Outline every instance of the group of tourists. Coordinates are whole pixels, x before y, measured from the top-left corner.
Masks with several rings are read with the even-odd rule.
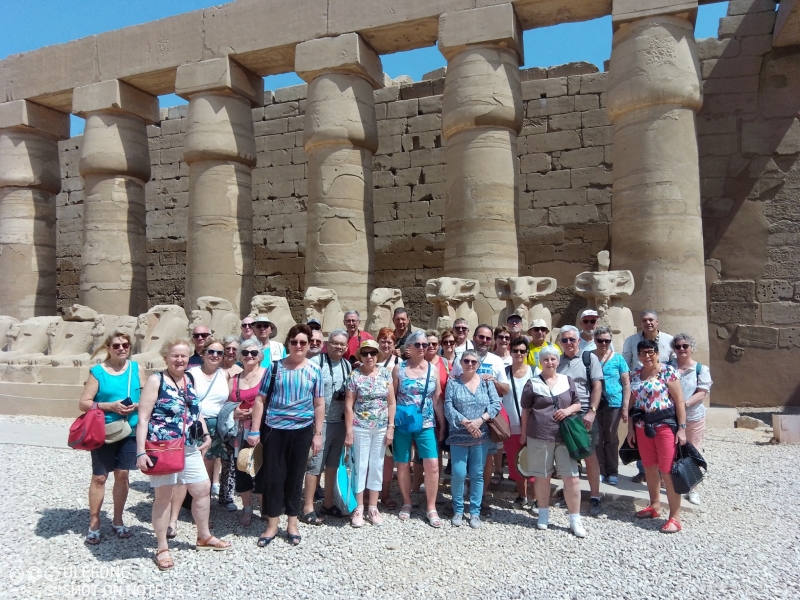
[[[682,332],[673,337],[659,330],[655,311],[641,313],[641,332],[624,340],[621,354],[615,351],[611,328],[598,325],[598,312],[588,309],[580,313],[579,326],[563,325],[552,342],[548,322],[536,318],[523,333],[521,316],[512,313],[504,326],[479,325],[473,332],[462,318],[444,332],[413,329],[405,308],[395,310],[392,327],[382,328],[375,337],[362,330],[357,311],[346,312],[343,325],[324,338],[317,319],[291,327],[282,346],[273,340],[278,328],[262,315],[241,320],[242,335],[215,339],[207,326],[194,326],[191,340],[168,340],[161,351],[167,368],[146,378],[142,367],[130,361],[131,339],[127,333],[115,331],[100,350],[108,357],[92,368],[79,405],[84,412],[96,405],[105,412],[107,443],[91,453],[93,476],[89,490],[90,520],[86,544],[100,543],[100,512],[108,473],[114,472],[114,533],[122,539],[132,535],[122,519],[131,468],[147,474],[155,465],[147,443],[183,441],[183,471],[149,477],[154,491],[152,521],[157,540],[156,563],[162,571],[174,567],[167,541],[177,535],[178,516],[188,491],[197,532],[197,548],[224,551],[232,546],[209,531],[209,512],[212,495],[229,511],[238,510],[233,495],[241,496],[241,526],[251,526],[255,493],[260,496],[261,516],[267,526],[256,542],[262,548],[278,536],[280,516],[287,515],[286,540],[294,546],[302,542],[298,521],[321,526],[328,518],[348,518],[354,528],[383,525],[385,511],[399,509],[398,519],[408,522],[412,512],[412,492],[424,490],[426,521],[437,529],[444,523],[436,508],[444,453],[451,482],[452,526],[481,527],[485,485],[495,489],[502,479],[505,453],[509,477],[516,485],[516,506],[534,513],[538,530],[548,529],[553,476],[564,483],[555,500],[568,508],[571,533],[580,538],[587,536],[580,514],[580,465],[561,436],[563,420],[578,417],[588,433],[590,454],[583,459],[590,490],[589,515],[602,514],[600,483],[619,484],[619,422],[627,423],[627,442],[641,453],[640,473],[633,481],[646,481],[651,503],[636,518],[659,518],[662,486],[666,491],[670,512],[661,532],[680,532],[680,495],[675,492],[670,474],[677,443],[702,447],[705,411],[703,401],[712,384],[708,367],[693,361],[694,338]],[[350,453],[356,509],[346,515],[334,501],[334,484],[344,452]],[[511,434],[500,443],[491,440],[490,427],[497,420],[506,420]],[[389,493],[395,470],[402,503],[398,506]],[[687,496],[691,503],[701,502],[696,489]],[[469,478],[469,498],[465,507],[464,488]]]

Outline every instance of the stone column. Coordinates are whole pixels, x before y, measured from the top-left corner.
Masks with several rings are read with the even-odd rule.
[[[523,48],[520,24],[510,3],[495,6],[445,14],[440,17],[438,46],[448,61],[442,110],[442,127],[446,145],[446,190],[444,274],[448,277],[474,279],[480,281],[480,295],[475,304],[480,321],[495,324],[506,303],[496,297],[495,286],[496,278],[516,277],[520,271],[515,214],[517,191],[517,136],[522,127],[523,111],[518,67],[523,62]]]
[[[343,308],[357,310],[363,315],[367,314],[369,294],[374,286],[374,234],[372,160],[379,144],[373,90],[382,86],[383,76],[380,58],[357,34],[351,33],[332,38],[324,38],[297,44],[295,68],[299,76],[309,83],[304,135],[304,146],[308,159],[308,191],[305,286],[334,289]]]
[[[0,275],[0,314],[22,320],[36,316],[56,315],[56,196],[61,190],[61,177],[57,141],[69,138],[69,116],[62,113],[26,100],[18,100],[0,104]]]
[[[111,80],[76,88],[73,92],[73,113],[86,119],[79,168],[84,181],[83,238],[81,259],[80,302],[101,314],[140,315],[148,310],[146,241],[146,212],[145,185],[151,174],[146,126],[159,121],[158,101],[156,97],[118,80]]]
[[[176,93],[189,101],[187,130],[184,141],[184,160],[190,167],[186,287],[186,310],[195,309],[197,297],[206,295],[224,298],[231,302],[236,313],[242,316],[249,311],[254,285],[252,224],[252,170],[256,162],[255,140],[251,108],[263,105],[263,79],[226,57],[181,66],[177,70]]]
[[[627,21],[615,1],[614,12],[616,30],[613,40],[607,108],[613,127],[614,159],[611,238],[613,269],[631,271],[637,284],[629,303],[633,313],[649,308],[658,311],[661,329],[671,334],[686,332],[698,339],[696,359],[708,365],[708,335],[697,143],[695,117],[702,104],[702,91],[691,14],[660,14]],[[674,2],[685,9],[687,2]]]

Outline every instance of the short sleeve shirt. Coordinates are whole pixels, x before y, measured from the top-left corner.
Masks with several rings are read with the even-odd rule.
[[[539,369],[541,369],[541,363],[539,359],[539,354],[543,348],[547,347],[551,347],[558,351],[559,357],[562,353],[561,349],[555,345],[546,342],[540,346],[536,346],[530,345],[529,352],[526,361],[529,365]]]
[[[374,337],[369,333],[359,329],[357,335],[350,337],[347,342],[347,348],[343,356],[344,359],[348,359],[356,354],[360,346],[361,342],[368,340],[374,340]]]
[[[388,427],[388,399],[389,389],[392,384],[392,376],[388,369],[379,366],[375,376],[364,375],[360,369],[355,369],[349,377],[346,385],[347,391],[353,393],[354,397],[353,416],[353,426],[362,429],[380,429]]]
[[[631,369],[641,368],[642,364],[638,358],[637,347],[638,343],[644,339],[641,333],[637,333],[625,339],[623,346],[623,356]],[[657,341],[659,349],[659,362],[666,363],[675,357],[671,347],[673,336],[663,332],[658,332]]]
[[[512,435],[519,435],[521,431],[521,417],[522,407],[521,405],[522,393],[528,381],[532,379],[535,375],[535,369],[529,366],[527,372],[522,378],[513,377],[513,385],[510,386],[509,391],[502,399],[503,406],[507,414]]]
[[[677,372],[674,368],[668,365],[662,365],[661,369],[653,378],[642,380],[641,375],[641,368],[633,369],[631,379],[631,397],[633,401],[633,408],[642,410],[647,413],[667,409],[674,406],[673,401],[669,394],[668,384],[679,379]],[[640,420],[636,426],[645,426]]]
[[[295,369],[286,369],[280,360],[275,376],[276,378],[272,396],[265,417],[265,424],[272,428],[290,430],[305,428],[313,424],[314,414],[313,400],[317,397],[324,397],[324,384],[321,370],[317,364],[309,361],[302,367]],[[268,370],[258,394],[266,397],[271,377],[271,370]]]
[[[326,408],[325,423],[341,423],[344,419],[344,388],[351,369],[349,362],[345,360],[331,361],[326,353],[322,353],[310,360],[320,367],[323,378],[324,386],[324,393]],[[341,390],[341,394],[337,394],[337,399],[334,399],[334,394]]]
[[[500,384],[508,384],[509,382],[505,372],[505,365],[502,358],[490,352],[482,359],[481,358],[477,370],[478,375],[490,374],[494,376]],[[451,378],[459,377],[463,372],[459,359],[459,362],[455,362],[451,371]]]
[[[423,428],[433,428],[435,424],[433,402],[433,395],[435,394],[438,371],[433,366],[426,362],[431,368],[427,373],[417,378],[407,375],[406,370],[407,361],[402,361],[398,368],[398,385],[396,403],[400,405],[415,405],[419,407],[423,407],[423,393],[425,393],[424,406],[422,411],[423,417]],[[425,392],[427,380],[427,394]]]
[[[557,368],[557,372],[568,376],[574,383],[578,396],[580,400],[583,414],[589,410],[591,390],[591,383],[587,381],[586,367],[584,365],[581,351],[576,356],[569,358],[563,354]],[[597,357],[594,353],[589,353],[591,363],[590,374],[592,382],[604,379],[603,370]]]
[[[674,363],[670,363],[676,370],[680,379],[684,402],[686,401],[699,389],[709,391],[713,383],[710,373],[710,369],[704,365],[700,365],[700,372],[698,377],[696,365],[680,371]],[[686,412],[686,418],[687,422],[693,422],[698,421],[704,418],[706,414],[706,408],[702,402],[691,407],[687,407]]]
[[[611,358],[604,363],[602,365],[606,395],[608,399],[610,407],[617,408],[622,407],[623,393],[623,389],[621,381],[621,375],[630,371],[628,365],[620,353],[614,353]]]

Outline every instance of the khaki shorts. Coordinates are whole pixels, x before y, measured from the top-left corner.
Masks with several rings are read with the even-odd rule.
[[[528,453],[528,471],[530,476],[539,477],[550,477],[555,469],[560,477],[572,476],[577,477],[579,474],[578,463],[570,457],[566,445],[562,443],[543,441],[528,437],[526,449]]]

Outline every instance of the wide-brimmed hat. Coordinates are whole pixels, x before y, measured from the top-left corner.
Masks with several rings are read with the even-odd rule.
[[[529,326],[528,330],[532,330],[531,329],[536,327],[549,329],[545,320],[543,319],[534,319]]]
[[[380,352],[380,348],[377,342],[373,340],[364,340],[360,345],[358,349],[358,354],[361,355],[361,351],[366,348],[374,349]]]
[[[520,449],[517,456],[517,471],[525,477],[531,477],[532,475],[528,465],[528,454],[527,447]]]
[[[108,444],[114,443],[125,439],[131,435],[132,429],[126,419],[123,419],[114,421],[105,425],[105,432],[106,434],[105,443]]]
[[[267,315],[263,314],[259,314],[253,318],[253,324],[260,323],[268,323],[271,329],[270,335],[270,339],[276,337],[277,333],[277,328],[275,324],[271,321]]]
[[[260,470],[263,460],[263,448],[261,442],[254,447],[246,446],[240,448],[237,460],[237,470],[248,473],[251,477],[255,477],[256,473]]]

